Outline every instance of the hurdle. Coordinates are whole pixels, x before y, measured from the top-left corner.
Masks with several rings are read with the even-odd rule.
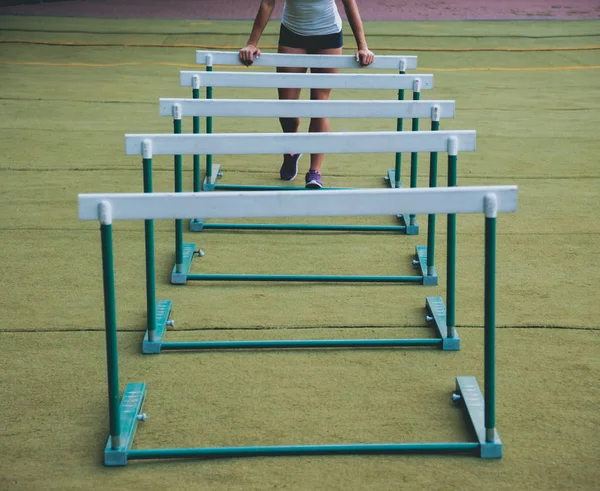
[[[278,73],[248,73],[242,77],[239,73],[223,72],[209,72],[199,73],[183,71],[180,75],[180,82],[182,86],[202,87],[291,88],[336,88],[371,90],[393,89],[398,90],[413,89],[413,101],[419,101],[421,89],[433,89],[433,76],[429,74],[419,75],[359,74],[300,74]],[[212,163],[212,155],[206,155],[206,176],[201,187],[199,173],[194,171],[194,191],[207,190],[261,190],[294,189],[301,190],[305,187],[285,186],[218,184],[218,178],[222,175],[220,165]],[[439,130],[440,118],[453,118],[455,110],[447,110],[437,114],[430,111],[415,113],[398,114],[393,118],[400,122],[410,117],[413,123],[412,128],[415,132],[419,127],[419,118],[431,118],[431,131]],[[389,169],[384,179],[392,187],[401,187],[401,154],[397,154],[395,169]],[[396,218],[405,224],[397,229],[409,235],[418,234],[419,228],[415,218],[401,215]],[[410,187],[417,187],[418,153],[411,153]],[[207,228],[201,220],[191,220],[190,231],[200,232]],[[192,113],[195,134],[199,133],[198,122],[201,116]],[[207,128],[207,133],[212,133],[212,118],[220,114],[204,114],[211,123]],[[181,124],[174,120],[173,127],[176,134],[181,133]],[[199,156],[194,156],[195,161],[194,168],[199,168]],[[361,117],[358,113],[353,115],[332,117]],[[173,112],[167,114],[161,111],[160,115],[176,116]],[[302,115],[291,112],[291,117],[302,117]],[[302,226],[301,230],[311,230],[311,226]],[[234,111],[229,117],[239,116]],[[199,93],[196,89],[194,99]],[[342,101],[333,101],[341,105]],[[382,106],[381,101],[375,101]]]
[[[341,133],[277,134],[262,133],[232,134],[169,134],[125,135],[126,155],[141,155],[143,159],[144,192],[152,194],[152,155],[239,154],[318,153],[374,153],[411,152],[448,152],[449,186],[455,186],[458,151],[475,151],[475,131],[469,130],[446,131]],[[431,215],[428,219],[428,235],[427,246],[417,246],[413,265],[420,270],[420,275],[397,276],[385,275],[376,276],[340,275],[281,275],[225,274],[191,274],[190,269],[195,253],[195,244],[183,244],[183,226],[181,221],[175,223],[175,264],[170,281],[175,284],[185,284],[188,280],[213,281],[303,281],[336,282],[402,282],[419,283],[427,286],[436,285],[438,281],[434,258],[435,238],[435,217]],[[180,176],[181,160],[175,175]],[[400,107],[400,103],[388,103]],[[182,179],[176,179],[176,184]]]
[[[78,198],[80,220],[96,220],[100,222],[108,379],[109,435],[104,453],[104,465],[109,466],[125,466],[130,460],[302,455],[446,453],[477,454],[482,458],[502,458],[502,443],[496,429],[495,402],[496,229],[497,213],[517,210],[517,186],[483,186],[428,189],[331,190],[301,193],[292,191],[221,193],[90,194],[81,194]],[[484,317],[484,394],[473,376],[457,376],[453,400],[461,405],[476,436],[475,442],[394,443],[378,444],[291,445],[149,449],[132,449],[138,422],[147,419],[142,411],[147,391],[145,382],[128,383],[120,400],[117,330],[116,291],[114,277],[113,241],[112,224],[116,220],[186,219],[198,213],[216,218],[235,217],[316,216],[325,213],[329,216],[388,214],[399,207],[415,214],[436,214],[481,213],[485,216]],[[313,347],[406,346],[397,340],[361,340],[341,340],[337,343],[324,341],[306,342],[301,341],[294,344],[290,341],[269,342],[217,343],[201,346],[197,343],[162,343],[163,349],[218,349],[272,347]],[[151,339],[160,335],[154,329],[149,329],[146,336]]]
[[[161,98],[159,115],[164,116],[173,116],[174,134],[181,134],[181,121],[183,117],[219,116],[226,117],[312,117],[347,118],[357,117],[366,118],[400,118],[413,117],[420,118],[431,117],[434,123],[443,117],[452,118],[455,112],[454,101],[314,101],[244,100],[230,99],[206,100]],[[390,232],[404,231],[408,233],[415,233],[418,229],[415,216],[396,214],[396,218],[401,217],[407,225],[335,225],[313,224],[208,223],[203,219],[195,219],[191,221],[198,232],[201,228],[220,229],[255,230],[308,230]],[[175,192],[183,192],[182,155],[174,155],[175,179]],[[176,250],[195,250],[195,244],[183,244],[183,225],[178,222],[175,227]],[[430,187],[435,187],[437,183],[437,152],[430,152]],[[232,186],[228,189],[243,190],[253,186]],[[428,227],[433,226],[433,217],[428,220]]]

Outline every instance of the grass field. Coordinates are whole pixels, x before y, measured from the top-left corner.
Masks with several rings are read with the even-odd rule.
[[[124,133],[171,132],[171,119],[158,117],[159,97],[189,97],[189,90],[178,85],[178,70],[194,68],[194,46],[238,48],[249,28],[249,22],[113,20],[0,16],[0,205],[2,308],[0,375],[0,490],[94,489],[118,486],[124,489],[388,489],[593,490],[600,480],[599,351],[600,220],[597,213],[600,184],[598,117],[600,106],[600,23],[596,21],[366,23],[370,44],[377,54],[418,54],[419,72],[435,74],[435,87],[421,98],[456,100],[457,117],[441,127],[477,130],[478,150],[459,158],[459,185],[518,184],[519,213],[501,216],[498,225],[498,430],[505,444],[505,457],[498,462],[466,457],[412,456],[311,457],[136,463],[122,469],[102,467],[102,452],[108,432],[100,248],[97,224],[77,221],[77,193],[142,191],[141,161],[124,155]],[[147,420],[137,432],[136,448],[307,443],[465,441],[471,439],[460,412],[449,403],[456,375],[476,375],[482,384],[483,324],[483,228],[480,216],[459,216],[457,325],[464,344],[460,353],[413,350],[313,351],[140,355],[145,318],[143,228],[140,222],[120,222],[115,227],[121,383],[140,380],[148,382]],[[198,283],[179,288],[168,283],[173,261],[173,223],[157,222],[157,296],[174,300],[176,326],[169,339],[193,340],[421,336],[425,330],[423,316],[424,295],[444,294],[444,219],[440,218],[438,253],[439,287],[377,285]],[[210,232],[185,235],[207,253],[193,271],[267,273],[410,274],[411,253],[426,237],[362,234]],[[323,169],[325,185],[379,187],[392,155],[327,155]],[[277,184],[279,159],[271,156],[223,156],[224,182]],[[220,119],[213,123],[216,132],[279,131],[278,121]],[[335,120],[332,129],[343,131],[394,129],[393,121]],[[172,161],[166,157],[155,159],[155,191],[172,190]],[[214,97],[276,97],[272,91],[220,89]],[[338,90],[332,99],[367,98],[361,91]],[[421,156],[419,185],[427,184],[426,155]],[[274,23],[263,40],[266,47],[276,44]],[[185,186],[191,187],[191,161],[185,160]],[[394,99],[393,91],[382,91],[369,98]],[[387,223],[385,218],[368,218],[367,223]],[[444,164],[440,165],[440,181],[447,179]]]

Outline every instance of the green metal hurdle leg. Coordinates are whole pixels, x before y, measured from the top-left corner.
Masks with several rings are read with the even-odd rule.
[[[457,333],[455,327],[456,289],[456,214],[449,214],[447,217],[447,267],[446,290],[446,306],[441,297],[426,297],[426,307],[428,311],[428,315],[427,320],[433,323],[438,331],[443,340],[443,349],[448,350],[460,350],[460,338]],[[448,167],[448,187],[456,186],[457,182],[457,149],[454,140],[449,144]],[[433,218],[433,225],[435,228],[435,215]],[[428,217],[431,225],[432,217]]]
[[[117,330],[115,285],[114,278],[114,261],[110,205],[101,207],[101,224],[102,260],[105,318],[109,415],[109,435],[105,449],[105,466],[127,465],[127,453],[131,448],[138,421],[143,420],[145,416],[140,414],[146,394],[145,384],[141,383],[127,384],[121,403],[120,401]]]
[[[154,220],[145,220],[145,246],[146,280],[147,320],[147,328],[142,348],[142,353],[155,353],[159,351],[162,338],[168,324],[173,324],[169,319],[171,308],[171,301],[167,300],[156,302],[155,259],[154,236]],[[143,157],[144,193],[153,193],[152,172],[152,150],[149,142],[144,142]]]
[[[387,175],[384,180],[393,188],[402,188],[401,175],[402,153],[395,153],[395,165],[394,169],[388,169]],[[415,222],[411,224],[410,217],[399,213],[396,217],[404,226],[406,235],[417,235],[419,232],[418,224]],[[396,131],[403,131],[403,119],[398,117]],[[399,89],[398,94],[398,100],[402,101],[405,100],[405,89]],[[405,69],[401,68],[399,72],[401,75],[406,73]],[[415,99],[415,95],[413,92],[413,100],[419,100],[420,100],[420,95]],[[411,183],[412,181],[412,173],[413,167],[411,164]]]
[[[496,293],[495,289],[496,247],[496,209],[495,198],[487,197],[486,202],[485,235],[485,270],[484,355],[484,385],[485,393],[484,397],[474,377],[457,377],[454,399],[460,401],[464,406],[467,412],[471,426],[476,434],[479,444],[479,457],[484,458],[501,458],[503,454],[503,444],[496,430],[495,413],[495,301]]]
[[[193,192],[200,192],[202,188],[201,183],[201,172],[200,155],[193,155]],[[194,75],[192,78],[192,95],[193,99],[200,99],[200,80],[198,75]],[[198,218],[191,220],[189,225],[190,231],[202,231],[204,220]],[[193,134],[200,134],[200,116],[193,116]]]
[[[424,279],[423,284],[427,286],[434,286],[438,284],[438,277],[435,265],[435,250],[436,228],[436,218],[435,214],[428,215],[427,234],[427,246],[416,246],[416,253],[417,259],[413,262],[414,266],[419,268]],[[437,187],[437,176],[438,152],[430,152],[430,158],[429,181],[429,187]],[[431,131],[439,131],[439,108],[435,106],[432,112],[432,116]]]
[[[418,153],[414,152],[411,155],[411,164],[410,187],[415,188],[417,187],[418,169]],[[420,101],[420,80],[416,79],[414,82],[413,93],[413,101]],[[418,226],[415,215],[410,215],[408,224],[410,229],[416,228],[415,234],[418,234]],[[419,118],[413,118],[411,131],[419,131]]]
[[[176,255],[175,266],[172,272],[171,283],[185,282],[185,276],[189,273],[193,256],[195,252],[195,243],[183,243],[183,221],[179,219],[175,221],[175,245]],[[182,159],[181,155],[174,155],[175,180],[175,192],[179,193],[183,191],[183,182]],[[182,130],[181,120],[182,118],[181,106],[175,103],[174,110],[174,134],[181,134]]]

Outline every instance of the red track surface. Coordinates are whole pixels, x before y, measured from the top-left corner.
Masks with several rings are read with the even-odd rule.
[[[362,20],[471,20],[492,19],[496,20],[537,19],[600,19],[600,0],[389,0],[358,0]],[[260,0],[73,0],[45,3],[0,7],[0,15],[14,14],[80,17],[190,19],[254,19]],[[279,0],[273,18],[279,18],[284,0]],[[340,6],[340,0],[336,0]]]

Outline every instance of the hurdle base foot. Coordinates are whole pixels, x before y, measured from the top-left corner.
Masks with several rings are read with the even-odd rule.
[[[418,261],[418,266],[420,270],[423,277],[423,282],[421,283],[425,286],[438,286],[438,276],[436,268],[434,266],[433,269],[432,274],[428,274],[429,270],[427,265],[428,255],[428,251],[426,246],[416,246],[415,253],[416,257]]]
[[[151,340],[150,342],[148,329],[146,330],[142,346],[142,354],[157,354],[161,352],[161,348],[166,331],[172,307],[172,301],[168,300],[159,300],[156,305],[156,325],[152,342]]]
[[[484,408],[484,398],[475,377],[471,376],[462,376],[456,378],[456,393],[461,396],[461,400],[468,415],[472,427],[476,435],[480,445],[480,457],[488,459],[497,459],[502,458],[503,450],[503,445],[496,430],[494,430],[494,442],[486,442],[486,436]]]
[[[219,178],[221,174],[220,169],[220,165],[212,163],[212,174],[209,179],[208,175],[204,180],[202,188],[204,191],[214,191],[216,183]]]
[[[454,336],[448,338],[448,329],[446,321],[446,308],[442,298],[438,296],[436,297],[426,297],[426,312],[432,317],[432,321],[437,331],[438,337],[442,339],[442,350],[451,351],[456,351],[460,350],[460,338],[455,329]]]
[[[395,169],[388,169],[387,172],[387,176],[383,178],[387,184],[392,188],[398,188],[402,187],[402,184],[400,180],[397,184],[395,178],[396,172],[395,174]]]
[[[104,466],[123,466],[127,465],[127,452],[131,449],[138,423],[138,416],[141,412],[146,394],[146,383],[129,383],[126,387],[119,408],[119,413],[121,432],[118,445],[113,449],[112,440],[109,435],[104,454]]]
[[[181,271],[177,273],[177,267],[175,266],[172,271],[171,280],[171,284],[186,284],[188,275],[190,271],[192,262],[195,252],[195,243],[183,243],[183,261]]]
[[[204,231],[205,219],[195,218],[197,219],[193,219],[190,221],[189,230],[191,232],[200,232]]]
[[[419,227],[416,221],[412,224],[410,222],[410,215],[399,214],[395,216],[402,224],[405,228],[404,229],[404,235],[419,235]],[[392,188],[400,188],[403,186],[401,181],[396,182],[396,176],[395,169],[388,169],[387,175],[384,179],[387,184]]]

